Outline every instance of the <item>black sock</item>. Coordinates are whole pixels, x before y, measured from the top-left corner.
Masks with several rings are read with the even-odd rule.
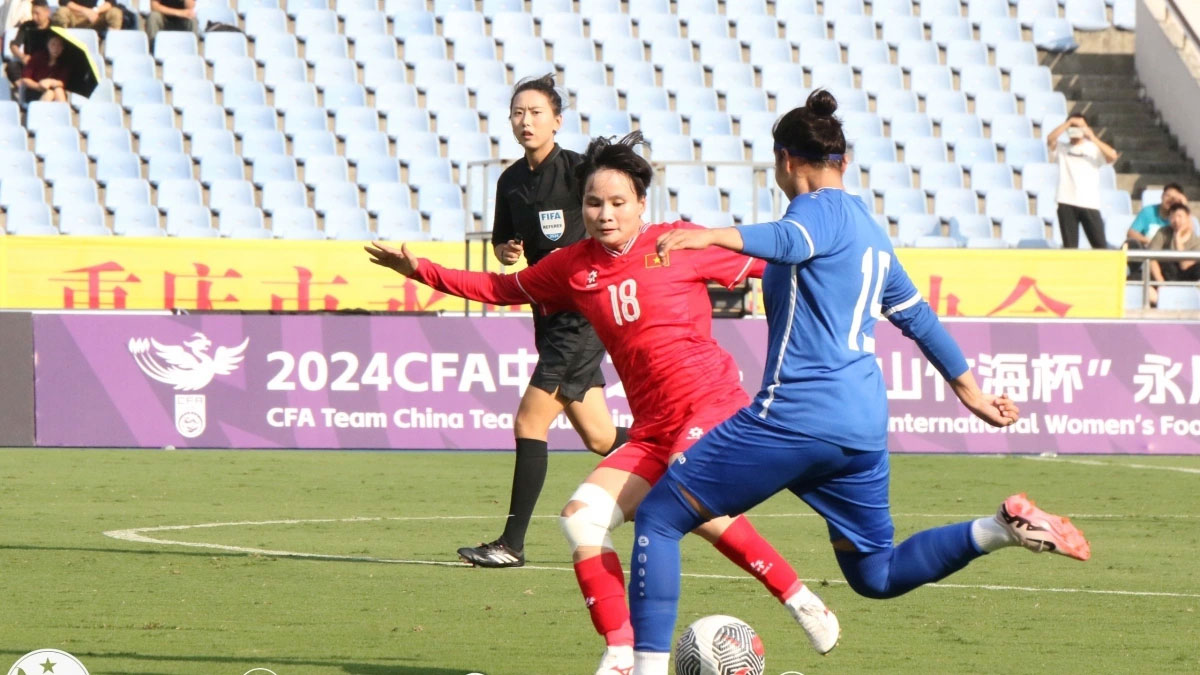
[[[516,459],[514,469],[509,514],[501,540],[511,548],[518,551],[523,550],[525,535],[534,509],[543,486],[547,471],[548,453],[548,445],[546,441],[524,438],[516,438]]]
[[[605,454],[605,456],[610,454],[628,441],[628,428],[624,427],[616,427],[616,436],[612,445]]]

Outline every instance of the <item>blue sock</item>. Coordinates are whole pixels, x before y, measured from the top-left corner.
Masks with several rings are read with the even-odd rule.
[[[680,541],[684,535],[697,527],[703,520],[673,487],[672,481],[664,478],[648,494],[639,507],[636,515],[629,596],[636,651],[670,652],[680,592]]]
[[[964,567],[971,561],[983,555],[971,540],[971,521],[920,531],[894,548],[873,553],[837,552],[836,556],[849,585],[859,594],[873,599],[884,599],[896,597],[927,583],[935,582]]]

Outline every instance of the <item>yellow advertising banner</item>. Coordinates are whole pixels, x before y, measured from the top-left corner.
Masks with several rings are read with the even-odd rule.
[[[465,301],[438,293],[369,262],[361,243],[330,241],[2,237],[0,241],[0,307],[11,309],[151,309],[300,311],[360,309],[374,311],[464,311]],[[898,256],[916,286],[939,315],[972,317],[1111,318],[1123,316],[1125,257],[1121,251],[899,249]],[[454,268],[482,269],[485,261],[490,271],[501,271],[487,244],[421,242],[410,245],[415,254]]]
[[[1027,318],[1118,318],[1123,316],[1126,258],[1123,251],[1020,249],[1011,250],[959,249],[954,250],[906,248],[897,250],[897,255],[911,279],[936,313],[942,316]]]
[[[9,309],[252,310],[298,311],[359,309],[375,311],[464,311],[465,301],[441,294],[370,262],[361,242],[147,238],[0,237],[0,307]],[[467,253],[471,254],[470,269],[481,270],[485,253],[490,272],[503,269],[492,256],[490,244],[472,243],[467,250],[462,243],[416,242],[409,247],[417,255],[457,269],[467,266]],[[471,302],[471,311],[478,311],[481,305]]]

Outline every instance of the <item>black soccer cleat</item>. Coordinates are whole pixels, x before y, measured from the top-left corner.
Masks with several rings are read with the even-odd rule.
[[[482,543],[476,547],[464,547],[457,550],[458,555],[464,560],[474,566],[488,568],[522,567],[525,563],[525,557],[523,551],[514,550],[499,540],[488,543]]]

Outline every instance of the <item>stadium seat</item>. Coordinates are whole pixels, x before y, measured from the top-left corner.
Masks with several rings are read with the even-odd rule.
[[[147,179],[151,185],[157,185],[164,181],[173,180],[189,180],[193,179],[192,168],[192,160],[189,155],[181,153],[169,153],[163,152],[151,156],[147,164]]]
[[[150,55],[126,55],[121,57],[113,64],[111,73],[112,81],[121,88],[131,81],[142,79],[156,79],[156,63]]]
[[[418,210],[425,214],[437,209],[460,209],[464,208],[462,189],[457,183],[428,183],[419,186],[417,190],[417,198]],[[408,182],[412,183],[411,175]]]
[[[919,172],[927,164],[945,162],[949,160],[948,155],[947,144],[940,138],[927,138],[915,137],[908,140],[904,148],[904,161],[914,168]]]
[[[868,137],[857,140],[850,148],[853,161],[857,163],[864,168],[869,170],[874,163],[881,162],[895,162],[897,158],[895,144],[890,138],[874,137]]]
[[[80,137],[78,131],[73,127],[56,127],[52,128],[45,128],[35,135],[33,148],[34,154],[44,160],[48,155],[66,152],[76,152],[80,150]]]
[[[244,180],[245,172],[244,163],[240,155],[228,154],[213,154],[203,156],[200,160],[200,168],[199,179],[202,185],[207,186],[219,180]]]
[[[902,214],[926,214],[926,198],[923,191],[915,188],[892,188],[885,191],[883,198],[883,211],[891,221],[895,222]]]
[[[437,209],[428,214],[431,239],[435,241],[464,241],[466,229],[465,220],[468,213],[460,209]]]
[[[369,230],[369,219],[367,213],[364,209],[345,207],[324,214],[324,233],[327,238],[348,241],[371,241],[375,235]]]
[[[165,58],[162,68],[162,79],[168,88],[174,89],[189,81],[207,81],[205,62],[198,54],[180,54],[178,55],[170,55]],[[223,57],[216,62],[219,64],[231,60],[231,57]]]
[[[311,187],[324,183],[341,183],[349,180],[349,174],[348,163],[345,157],[330,154],[311,157],[305,165],[304,182]]]
[[[166,56],[184,54],[199,54],[197,37],[194,33],[183,31],[162,31],[157,35],[153,49],[153,55],[158,63],[162,65]]]
[[[46,156],[42,163],[42,179],[52,186],[56,180],[67,178],[89,178],[88,167],[88,156],[81,153],[54,153]],[[126,154],[129,148],[125,148]],[[0,177],[1,181],[6,177]],[[123,129],[121,131],[129,134]]]
[[[105,128],[120,128],[123,124],[122,108],[114,102],[89,101],[81,108],[79,116],[79,130],[85,135],[90,135],[94,130]],[[10,108],[0,103],[0,113],[6,113]],[[18,120],[14,117],[12,124],[19,124]],[[0,119],[0,124],[4,124],[6,120]],[[6,115],[0,115],[4,119]],[[13,109],[15,114],[15,103]]]
[[[403,241],[412,240],[425,234],[421,229],[420,215],[417,211],[393,208],[377,213],[377,233],[380,239]]]
[[[948,66],[932,64],[921,64],[913,66],[910,72],[910,82],[912,91],[921,97],[929,99],[931,92],[948,92],[953,91],[953,74]],[[927,104],[927,111],[932,114]],[[959,91],[958,96],[964,96]]]
[[[887,190],[897,188],[907,189],[912,187],[912,169],[904,162],[878,162],[871,166],[869,172],[869,187],[876,197],[882,197]]]
[[[117,59],[125,55],[149,55],[149,45],[146,33],[140,30],[108,30],[104,45],[104,59],[111,64]]]
[[[1136,7],[1135,0],[1116,0],[1112,5],[1113,9],[1113,26],[1118,29],[1126,31],[1132,31],[1136,30]]]
[[[981,120],[973,113],[949,113],[944,115],[939,125],[942,139],[951,147],[955,147],[960,141],[983,138],[983,130]]]
[[[997,162],[997,154],[995,145],[989,138],[968,138],[959,139],[954,146],[954,153],[955,161],[970,171],[975,164],[983,162]]]
[[[1022,171],[1024,166],[1030,163],[1042,163],[1048,161],[1047,147],[1043,139],[1028,138],[1030,139],[1010,139],[1005,146],[1005,161],[1017,171]]]
[[[300,131],[292,139],[291,155],[296,158],[298,164],[305,164],[308,160],[319,157],[336,155],[337,151],[337,140],[332,132],[320,130]]]
[[[888,64],[872,64],[863,68],[861,76],[861,88],[872,96],[877,96],[882,92],[903,89],[903,74],[899,66]]]
[[[0,154],[0,181],[11,178],[37,178],[37,158],[33,153],[23,149],[21,150],[8,150]]]
[[[949,235],[958,239],[965,244],[971,240],[979,238],[986,239],[993,237],[993,222],[985,215],[974,213],[955,214],[949,218]]]
[[[134,236],[165,236],[159,225],[159,213],[156,208],[148,204],[122,204],[115,211],[112,222],[113,233],[117,235]],[[158,234],[148,234],[156,230]]]
[[[212,228],[211,213],[208,208],[200,204],[172,204],[166,211],[165,229],[168,236],[174,236],[190,238],[209,237],[217,236],[217,232]]]
[[[1064,18],[1044,18],[1035,23],[1032,28],[1032,40],[1037,48],[1052,52],[1069,52],[1079,47],[1074,38],[1074,30],[1070,22]]]
[[[1032,43],[1024,41],[1005,41],[997,44],[995,50],[995,65],[1003,72],[1007,73],[1017,66],[1026,66],[1037,65],[1038,60],[1036,47]]]
[[[319,214],[325,217],[328,225],[329,213],[344,209],[358,209],[360,205],[358,185],[347,181],[336,181],[330,180],[316,183],[313,193],[313,209]],[[314,183],[310,181],[310,186]]]
[[[95,181],[86,176],[71,176],[60,178],[54,182],[51,204],[55,209],[59,209],[68,204],[95,204],[99,202],[98,191]]]
[[[110,212],[119,207],[145,205],[151,205],[150,186],[148,181],[138,178],[111,178],[105,185],[104,205]]]
[[[218,58],[224,58],[240,56],[245,56],[249,55],[247,36],[239,32],[205,32],[204,37],[204,58],[209,64],[214,64]],[[260,43],[256,41],[256,52],[262,51]],[[259,54],[260,63],[266,54]]]
[[[203,163],[207,159],[211,157],[231,157],[240,164],[241,160],[240,156],[235,156],[235,139],[233,133],[222,128],[220,129],[199,129],[192,135],[191,150],[192,158]]]
[[[174,208],[178,206],[203,205],[203,189],[199,182],[188,178],[182,179],[165,179],[159,182],[156,187],[156,206],[165,213],[170,208]]]
[[[1101,210],[1107,213],[1124,214],[1129,214],[1133,213],[1130,194],[1126,190],[1112,189],[1102,189],[1100,194],[1102,203]]]
[[[1200,290],[1192,286],[1160,286],[1158,290],[1157,308],[1161,310],[1184,311],[1193,311],[1200,310]]]
[[[971,174],[971,189],[981,196],[985,196],[990,191],[996,189],[1012,189],[1014,185],[1014,178],[1012,168],[1007,163],[989,162],[980,162],[973,165],[970,170]]]
[[[945,189],[959,189],[964,187],[964,179],[962,167],[955,162],[929,162],[922,166],[919,174],[920,180],[920,186],[929,196],[933,196]]]
[[[897,47],[897,58],[896,63],[907,73],[920,66],[937,66],[940,62],[937,47],[934,43],[922,40],[912,40],[899,43]]]
[[[1014,214],[1005,216],[1000,222],[1000,238],[1012,247],[1028,248],[1033,247],[1045,247],[1049,245],[1045,237],[1045,226],[1041,218],[1025,214]]]
[[[973,189],[945,187],[937,190],[934,196],[934,215],[946,221],[958,216],[978,214],[978,207],[976,195]]]
[[[1065,0],[1064,9],[1064,17],[1075,30],[1090,31],[1100,31],[1108,29],[1110,25],[1107,16],[1105,0]]]
[[[934,137],[932,122],[927,114],[916,112],[893,113],[890,125],[891,138],[902,147],[912,140],[922,138],[930,138]]]
[[[295,160],[291,156],[280,155],[266,155],[255,158],[252,162],[252,182],[260,188],[267,182],[281,180],[293,181],[297,179],[297,172]]]
[[[7,205],[6,231],[11,234],[21,236],[55,236],[60,233],[53,225],[50,207],[43,203],[30,201]]]
[[[254,186],[248,181],[240,179],[218,179],[210,182],[208,204],[212,212],[219,214],[227,208],[250,206],[252,208],[255,204],[255,193]]]
[[[985,208],[984,213],[994,221],[999,222],[1010,216],[1029,216],[1029,198],[1023,190],[1013,189],[995,189],[989,191],[985,199]]]
[[[376,216],[390,209],[402,208],[406,209],[411,207],[411,189],[407,184],[396,182],[373,182],[365,185],[365,207],[370,215]],[[360,179],[359,186],[363,185]]]
[[[829,37],[827,23],[823,16],[809,15],[795,15],[783,22],[785,39],[795,46],[802,47],[806,43],[814,41],[826,41]]]
[[[957,0],[922,0],[920,3],[920,16],[926,25],[931,25],[936,18],[947,17],[959,18],[962,12],[961,3]]]
[[[1018,99],[1024,99],[1035,92],[1049,92],[1053,91],[1051,70],[1046,66],[1038,65],[1016,65],[1011,69],[1010,78],[1010,90]]]
[[[218,230],[220,234],[234,238],[270,238],[270,230],[265,229],[263,213],[260,209],[251,205],[228,205],[220,211],[218,221]]]
[[[1057,163],[1039,162],[1031,162],[1024,165],[1022,169],[1022,187],[1031,197],[1035,197],[1040,193],[1047,190],[1054,191],[1058,183],[1059,175],[1059,169]]]

